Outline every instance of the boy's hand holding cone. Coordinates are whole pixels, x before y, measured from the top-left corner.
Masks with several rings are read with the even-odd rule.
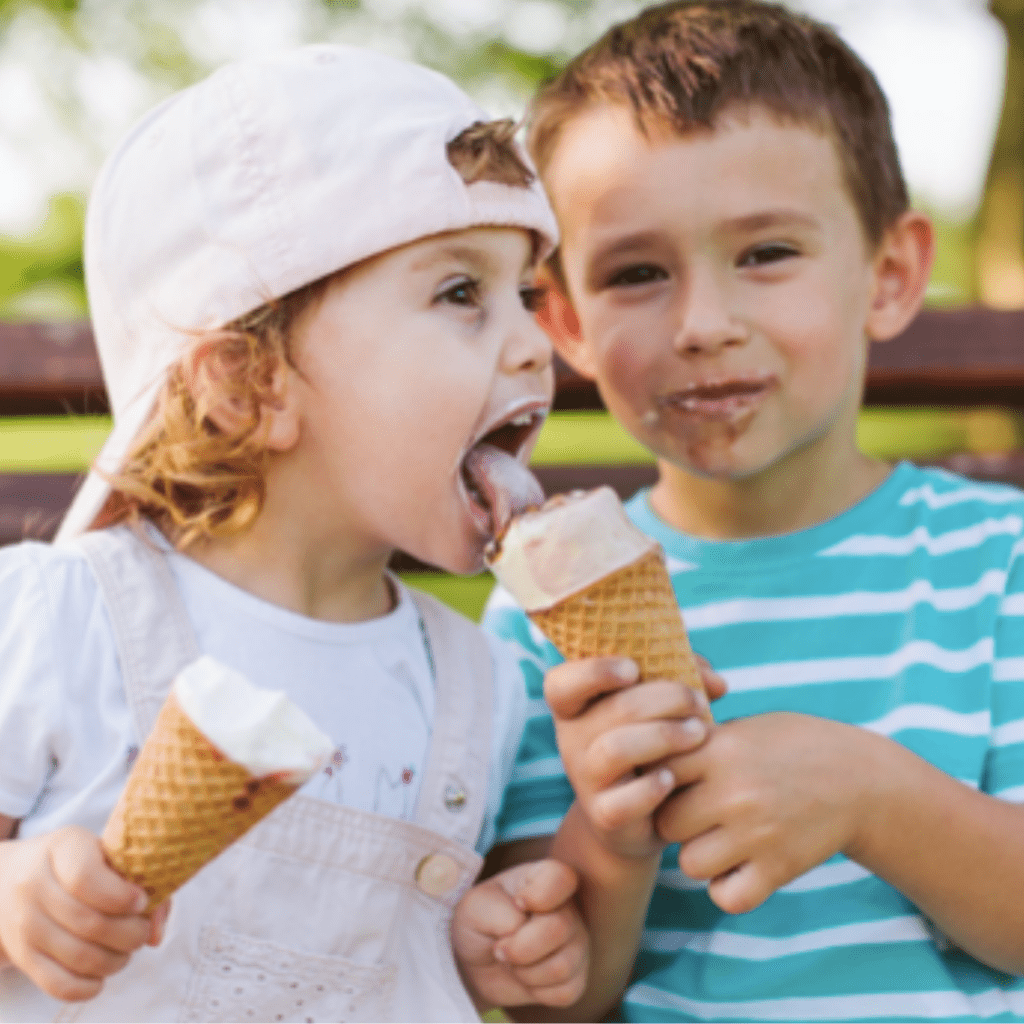
[[[102,844],[112,867],[147,891],[152,910],[300,786],[326,762],[333,748],[329,739],[283,694],[254,687],[243,676],[203,656],[179,674],[150,734],[139,753],[120,798],[103,831]]]

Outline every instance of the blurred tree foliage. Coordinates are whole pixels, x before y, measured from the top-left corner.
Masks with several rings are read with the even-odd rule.
[[[101,123],[82,84],[88,67],[117,65],[136,87],[134,117],[168,93],[196,81],[220,63],[244,52],[245,40],[231,38],[253,28],[252,12],[258,5],[262,19],[277,11],[280,45],[321,40],[364,42],[422,62],[453,76],[498,114],[520,111],[538,82],[554,73],[568,57],[613,22],[636,12],[641,0],[257,0],[0,0],[0,46],[26,25],[44,41],[45,74],[37,74],[48,105],[65,130],[67,143],[92,170],[124,127]],[[985,253],[996,253],[994,265],[1006,267],[1006,253],[1018,260],[1024,305],[1024,31],[1024,0],[990,0],[990,7],[1008,30],[1011,57],[1009,87],[986,196],[976,225],[939,220],[940,250],[933,282],[933,302],[961,302],[986,293]],[[0,317],[33,319],[58,315],[79,316],[86,312],[80,246],[84,207],[84,181],[52,197],[43,224],[25,237],[0,237]]]

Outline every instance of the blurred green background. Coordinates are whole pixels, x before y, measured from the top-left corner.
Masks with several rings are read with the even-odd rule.
[[[455,78],[496,115],[520,116],[535,86],[611,24],[646,5],[636,0],[95,0],[0,0],[0,263],[0,320],[76,319],[87,315],[80,246],[86,192],[103,156],[138,116],[170,92],[198,79],[227,59],[305,42],[329,40],[367,45],[435,67]],[[933,214],[940,246],[927,301],[934,306],[981,302],[1004,308],[1024,308],[1024,0],[795,0],[791,5],[833,22],[877,72],[893,103],[894,120],[916,204]],[[869,410],[862,415],[859,438],[864,449],[887,458],[936,456],[951,451],[1004,451],[1024,444],[1021,417],[1003,410]],[[101,443],[109,424],[101,417],[0,420],[0,472],[61,471],[83,469]],[[537,462],[644,462],[648,455],[602,413],[553,415],[538,445]],[[487,576],[469,580],[415,578],[473,616],[478,612],[491,585]],[[942,104],[943,119],[927,122],[927,102]],[[938,172],[959,169],[960,180],[946,187]]]

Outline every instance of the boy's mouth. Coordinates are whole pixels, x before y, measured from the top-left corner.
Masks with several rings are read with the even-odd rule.
[[[481,535],[490,538],[498,537],[503,533],[512,517],[543,502],[544,494],[539,484],[523,463],[521,456],[529,451],[546,418],[548,406],[534,405],[514,411],[486,431],[472,443],[460,465],[459,480],[470,516]]]
[[[657,398],[656,405],[659,410],[669,410],[702,419],[728,421],[749,411],[765,397],[776,385],[776,378],[772,374],[694,384],[683,389],[665,394]]]

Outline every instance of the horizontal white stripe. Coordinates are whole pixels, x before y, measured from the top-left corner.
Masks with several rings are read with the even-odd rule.
[[[991,742],[992,747],[1002,747],[1024,742],[1024,720],[1018,720],[995,727],[992,731]]]
[[[984,1019],[1002,1014],[1024,1012],[1024,993],[997,989],[970,995],[954,990],[925,992],[890,992],[861,995],[841,995],[818,997],[792,997],[774,1000],[715,1002],[693,1000],[643,983],[629,987],[627,1000],[649,1007],[665,1009],[706,1020],[735,1019],[749,1021],[802,1021],[882,1019],[889,1020],[898,1017],[918,1019],[936,1019],[959,1017]]]
[[[915,664],[930,665],[947,672],[963,672],[991,662],[993,642],[990,636],[963,650],[952,651],[941,648],[929,641],[914,641],[885,656],[824,659],[777,663],[725,670],[721,672],[732,692],[760,690],[772,687],[782,687],[874,679],[891,679],[910,666]]]
[[[669,573],[694,571],[700,567],[695,563],[682,560],[666,554],[666,565]]]
[[[1024,657],[1016,657],[1014,658],[1000,658],[995,660],[993,664],[992,679],[996,682],[1024,682]]]
[[[921,548],[933,555],[942,555],[979,546],[984,541],[992,536],[1005,535],[1019,535],[1024,527],[1024,520],[1019,516],[1011,515],[1000,519],[992,519],[934,536],[923,526],[915,528],[911,533],[901,537],[864,534],[853,536],[828,549],[821,551],[820,556],[875,555],[903,556]]]
[[[1013,803],[1024,803],[1024,785],[1020,785],[997,791],[993,795],[1006,802]]]
[[[844,859],[834,863],[825,863],[814,868],[781,887],[778,891],[788,893],[796,893],[814,891],[857,882],[872,877],[870,872],[855,862]]]
[[[1007,487],[998,487],[984,488],[976,486],[960,486],[948,492],[937,493],[929,483],[917,488],[910,489],[901,496],[899,504],[905,506],[922,503],[933,509],[943,509],[962,503],[975,501],[990,505],[1015,503],[1022,500],[1022,494],[1015,489]]]
[[[1024,616],[1024,594],[1020,593],[1013,593],[1005,596],[1000,607],[1000,614],[1007,616]]]
[[[753,961],[764,961],[818,950],[869,944],[888,944],[902,942],[930,941],[930,935],[922,919],[916,915],[885,920],[862,922],[822,929],[784,937],[771,937],[724,931],[695,931],[656,929],[645,930],[641,944],[643,949],[660,953],[674,953],[684,949],[694,954],[720,956]]]
[[[881,735],[892,736],[899,732],[912,729],[936,731],[971,737],[987,736],[991,728],[991,716],[988,710],[966,713],[959,713],[940,706],[924,704],[908,704],[899,707],[878,719],[862,724],[862,728]]]
[[[555,776],[565,776],[565,771],[561,758],[557,756],[551,756],[528,762],[519,762],[513,767],[511,781],[530,780]]]
[[[687,608],[684,613],[686,624],[691,631],[738,623],[836,618],[855,615],[873,615],[904,612],[918,605],[927,604],[941,611],[957,611],[975,606],[988,597],[1002,594],[1005,587],[1006,572],[994,569],[987,572],[975,583],[966,587],[938,589],[929,580],[919,580],[902,590],[886,592],[857,591],[834,595],[816,595],[784,598],[742,599]]]

